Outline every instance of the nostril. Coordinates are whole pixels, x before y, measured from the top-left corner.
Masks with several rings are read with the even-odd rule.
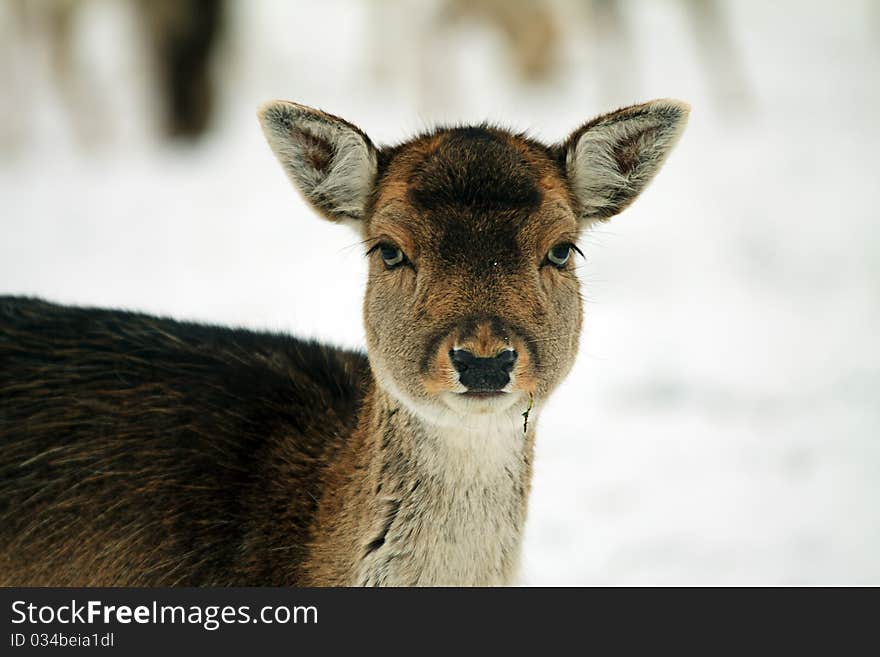
[[[472,364],[476,359],[472,353],[463,349],[454,349],[449,351],[449,357],[455,369],[460,373],[468,370],[470,364]]]
[[[503,371],[507,373],[511,373],[518,356],[516,350],[508,349],[495,356],[495,360]]]

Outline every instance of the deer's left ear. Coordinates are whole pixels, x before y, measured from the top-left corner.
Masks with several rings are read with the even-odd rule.
[[[353,125],[339,118],[316,109],[286,101],[273,101],[261,106],[258,115],[267,141],[289,178],[313,207],[326,218],[338,222],[363,219],[375,183],[377,168],[377,152],[368,137]]]
[[[684,129],[690,109],[686,103],[673,100],[658,100],[622,109],[596,118],[573,132],[562,146],[566,172],[579,206],[581,221],[586,223],[611,217],[626,208],[644,189],[656,174]]]

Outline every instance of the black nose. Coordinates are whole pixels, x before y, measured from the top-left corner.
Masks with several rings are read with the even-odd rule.
[[[498,391],[509,383],[510,379],[509,375],[517,358],[515,350],[506,350],[494,357],[481,358],[466,350],[460,349],[454,349],[449,352],[450,359],[459,374],[459,380],[469,391],[480,392]]]

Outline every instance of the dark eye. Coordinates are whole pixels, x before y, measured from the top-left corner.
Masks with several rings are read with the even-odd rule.
[[[572,245],[568,243],[563,243],[555,246],[547,253],[547,260],[552,264],[558,268],[562,268],[566,264],[570,257],[572,252]]]
[[[380,255],[385,265],[389,268],[394,268],[404,263],[406,259],[406,257],[402,250],[394,246],[385,244],[379,246]]]

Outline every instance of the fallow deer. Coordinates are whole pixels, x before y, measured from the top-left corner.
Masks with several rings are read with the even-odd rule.
[[[543,403],[572,367],[581,331],[582,303],[575,264],[581,230],[626,208],[654,176],[685,126],[689,107],[679,101],[659,100],[615,111],[588,122],[554,147],[490,125],[439,128],[397,146],[378,148],[355,126],[329,114],[290,102],[270,102],[258,113],[269,144],[289,177],[319,214],[357,230],[370,261],[363,312],[368,346],[364,355],[284,336],[184,323],[126,312],[63,307],[33,299],[5,297],[0,305],[0,584],[9,585],[503,585],[514,582],[530,486],[535,431]]]

